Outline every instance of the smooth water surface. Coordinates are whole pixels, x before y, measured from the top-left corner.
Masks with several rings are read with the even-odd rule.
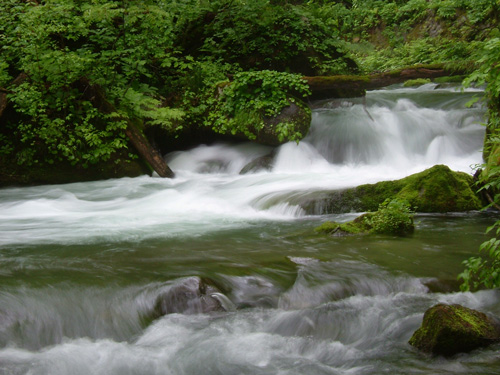
[[[274,151],[271,169],[240,175],[240,170],[250,161],[274,150],[252,144],[204,146],[166,156],[177,177],[171,180],[150,177],[0,190],[0,373],[37,375],[94,374],[460,374],[497,374],[500,367],[499,345],[449,359],[427,357],[406,344],[420,324],[425,310],[438,302],[453,303],[500,315],[500,292],[459,293],[456,280],[464,259],[475,254],[480,243],[485,240],[484,229],[498,218],[494,213],[458,213],[443,215],[418,214],[416,231],[411,237],[370,236],[335,238],[315,234],[314,228],[326,220],[348,221],[360,214],[308,215],[286,197],[406,176],[436,164],[447,164],[453,169],[472,173],[471,166],[480,163],[484,129],[480,124],[484,109],[463,107],[478,92],[464,92],[427,85],[419,89],[392,88],[369,93],[365,105],[357,100],[326,101],[314,110],[311,131],[301,144],[288,143]],[[198,276],[219,287],[227,312],[153,315],[158,297],[186,282],[191,276]]]

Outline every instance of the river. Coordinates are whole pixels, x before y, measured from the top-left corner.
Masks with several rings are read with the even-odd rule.
[[[486,239],[484,229],[499,217],[495,213],[475,212],[416,216],[416,231],[412,236],[401,238],[383,235],[337,238],[315,234],[313,229],[326,220],[347,221],[360,214],[312,214],[291,203],[291,197],[403,177],[440,163],[468,173],[481,161],[484,107],[464,105],[481,90],[461,90],[429,84],[414,90],[397,86],[368,93],[366,100],[335,100],[316,103],[310,132],[302,142],[286,144],[275,150],[252,144],[202,146],[165,156],[177,178],[142,177],[60,185],[0,189],[0,374],[19,375],[108,375],[311,374],[498,374],[500,366],[499,345],[447,359],[422,355],[407,343],[421,322],[424,311],[438,302],[456,303],[500,316],[500,292],[459,293],[456,280],[464,259],[476,254],[479,244]],[[196,276],[208,280],[220,289],[219,297],[228,311],[193,314],[176,313],[152,318],[158,298]],[[273,151],[270,168],[239,174],[249,162]]]

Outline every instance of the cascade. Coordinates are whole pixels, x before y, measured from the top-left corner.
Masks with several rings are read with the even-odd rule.
[[[332,100],[314,104],[311,132],[298,144],[289,142],[275,149],[250,143],[207,145],[165,156],[177,176],[171,180],[148,176],[71,184],[0,189],[0,373],[19,375],[46,375],[88,374],[107,375],[275,374],[298,375],[407,373],[432,374],[498,374],[498,346],[448,360],[420,356],[407,342],[419,325],[425,310],[436,303],[456,303],[500,316],[500,293],[494,290],[462,294],[456,286],[456,275],[463,269],[462,261],[473,254],[484,239],[483,230],[496,219],[490,214],[477,212],[418,216],[416,232],[410,237],[370,236],[335,238],[315,234],[313,229],[326,220],[348,221],[359,214],[309,215],[289,202],[301,195],[403,177],[440,163],[472,174],[471,166],[480,163],[484,129],[480,124],[485,110],[478,104],[470,109],[464,105],[481,90],[442,88],[432,84],[416,89],[391,88],[369,92],[366,99]],[[194,277],[201,281],[192,294],[167,303],[180,304],[209,296],[220,303],[221,309],[205,313],[156,313],[159,297],[187,293],[181,285]],[[271,164],[240,174],[247,164],[266,155]],[[216,292],[198,290],[206,282]]]

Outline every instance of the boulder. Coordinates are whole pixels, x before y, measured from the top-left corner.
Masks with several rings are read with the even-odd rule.
[[[458,305],[439,304],[432,307],[425,312],[422,325],[412,336],[409,343],[416,348],[426,353],[435,355],[450,356],[454,355],[458,353],[467,352],[495,343],[500,342],[500,324],[495,318],[489,317],[486,314]]]
[[[289,204],[300,205],[309,214],[323,214],[357,212],[375,211],[381,203],[388,199],[399,199],[408,202],[414,211],[434,213],[461,212],[481,209],[483,203],[475,192],[473,177],[465,173],[451,171],[446,165],[437,165],[422,172],[414,174],[402,179],[393,181],[384,181],[374,184],[367,184],[339,191],[314,192],[308,197],[303,195],[299,201],[294,201]]]
[[[154,309],[154,315],[157,317],[172,313],[191,314],[217,312],[226,311],[225,304],[226,297],[222,294],[218,288],[213,285],[207,280],[203,280],[198,277],[189,277],[174,285],[167,291],[158,297]]]

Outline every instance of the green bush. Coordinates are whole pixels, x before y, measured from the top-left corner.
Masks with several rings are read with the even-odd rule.
[[[396,199],[391,200],[387,199],[384,203],[380,204],[379,209],[367,218],[368,222],[372,229],[371,230],[372,233],[387,234],[404,235],[412,233],[414,230],[414,212],[412,211],[408,202],[402,200]]]
[[[309,111],[299,98],[306,97],[310,93],[308,84],[300,75],[273,71],[242,72],[235,74],[232,82],[224,85],[219,96],[213,98],[214,104],[205,121],[205,125],[210,126],[216,131],[223,134],[230,133],[235,134],[242,133],[250,139],[255,139],[256,135],[264,126],[264,119],[274,117],[280,114],[281,110],[292,103],[302,106],[304,110]],[[275,126],[275,130],[280,141],[287,140],[299,141],[303,135],[296,131],[293,123],[283,122]]]
[[[371,233],[376,234],[384,234],[402,236],[410,234],[414,231],[414,213],[411,209],[409,203],[403,200],[397,199],[387,199],[385,202],[379,205],[379,209],[375,212],[370,212],[357,217],[355,220],[344,223],[330,222],[326,222],[314,229],[316,232],[326,234],[344,236],[342,235],[363,234]]]

